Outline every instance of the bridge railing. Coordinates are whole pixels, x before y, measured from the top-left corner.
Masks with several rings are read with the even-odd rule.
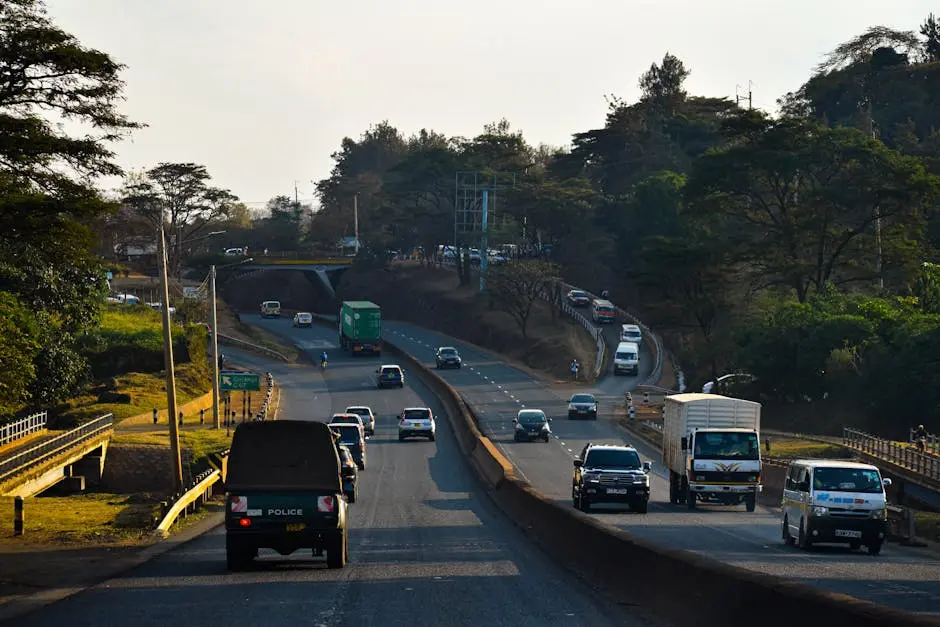
[[[290,361],[288,357],[279,352],[269,348],[243,340],[219,333],[217,335],[219,343],[222,343],[237,347],[241,347],[262,353],[279,360],[286,362]]]
[[[865,454],[885,461],[920,474],[931,481],[940,482],[940,456],[919,451],[911,445],[890,441],[846,426],[843,430],[843,445]]]
[[[0,445],[4,445],[15,441],[42,430],[46,428],[47,422],[47,412],[43,411],[6,423],[0,426]]]
[[[113,414],[109,413],[85,423],[56,437],[51,438],[31,447],[0,460],[0,483],[49,460],[84,442],[113,431],[114,425]]]

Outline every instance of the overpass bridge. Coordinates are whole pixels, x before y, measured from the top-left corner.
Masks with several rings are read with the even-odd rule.
[[[310,260],[274,258],[260,257],[249,263],[239,265],[237,274],[232,278],[235,280],[260,273],[280,270],[301,271],[315,274],[324,288],[331,296],[335,296],[335,288],[332,278],[352,265],[352,258],[347,257],[314,259]]]
[[[101,480],[108,448],[114,429],[113,415],[109,413],[70,430],[58,432],[45,431],[45,414],[42,415],[42,428],[32,429],[21,437],[7,441],[0,450],[0,496],[14,496],[29,497],[40,493],[63,481],[72,481],[77,489],[83,489],[86,480],[93,483]],[[22,420],[36,420],[37,415]]]

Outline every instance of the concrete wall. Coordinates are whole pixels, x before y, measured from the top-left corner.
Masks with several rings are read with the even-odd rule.
[[[109,449],[102,479],[102,488],[107,491],[118,493],[129,493],[146,492],[168,494],[173,491],[172,472],[169,447],[149,445],[112,444]],[[184,483],[188,483],[191,479],[189,468],[192,461],[192,452],[187,449],[182,449],[182,460]]]

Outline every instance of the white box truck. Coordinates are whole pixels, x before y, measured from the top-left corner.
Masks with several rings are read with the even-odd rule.
[[[663,462],[669,471],[670,489],[670,502],[674,504],[685,503],[689,509],[694,509],[697,501],[730,505],[745,503],[748,512],[755,510],[757,494],[761,491],[760,422],[761,403],[711,394],[685,393],[665,397],[663,420]]]

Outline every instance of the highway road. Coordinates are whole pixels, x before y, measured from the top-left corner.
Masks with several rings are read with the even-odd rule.
[[[245,365],[272,371],[283,392],[280,418],[322,420],[352,404],[369,404],[377,414],[377,432],[367,445],[368,466],[361,474],[359,501],[351,506],[352,520],[350,565],[344,570],[327,570],[323,561],[262,552],[260,568],[244,573],[227,573],[224,561],[224,534],[218,529],[131,572],[22,618],[18,624],[34,626],[85,625],[185,626],[192,625],[354,625],[386,627],[440,624],[530,626],[585,624],[602,626],[658,624],[640,619],[638,611],[611,606],[546,558],[496,509],[472,477],[445,418],[439,419],[437,442],[413,441],[398,443],[396,414],[405,406],[426,405],[440,415],[442,410],[431,393],[412,377],[405,389],[377,391],[371,379],[377,360],[344,358],[333,347],[335,335],[324,327],[294,330],[288,320],[269,320],[262,324],[295,339],[316,356],[325,346],[332,356],[325,374],[310,365],[273,363],[227,348],[222,351]]]
[[[940,615],[940,555],[890,543],[877,558],[841,547],[817,548],[808,553],[782,545],[780,516],[775,508],[759,507],[755,513],[746,513],[743,507],[700,506],[695,512],[668,503],[668,483],[659,452],[639,441],[633,441],[644,458],[653,461],[652,493],[649,514],[641,515],[601,505],[592,517],[663,545],[694,551],[739,566],[781,576],[897,608]],[[497,446],[508,456],[524,478],[544,494],[571,508],[572,461],[588,442],[620,442],[632,440],[611,418],[609,405],[598,421],[568,421],[565,404],[572,390],[550,386],[500,361],[493,354],[475,349],[453,338],[409,324],[385,321],[386,337],[433,368],[435,347],[442,345],[457,346],[465,361],[464,369],[438,371],[446,380],[462,392],[481,417]],[[523,407],[544,409],[553,418],[552,427],[555,437],[548,443],[513,443],[511,418]]]

